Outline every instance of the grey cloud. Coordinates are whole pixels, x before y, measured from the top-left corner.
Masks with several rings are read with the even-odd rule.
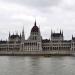
[[[61,2],[61,0],[1,0],[5,2],[18,4],[24,6],[26,6],[30,8],[35,9],[41,12],[43,12],[42,15],[44,13],[49,14],[47,13],[52,12],[51,10],[50,12],[50,7],[53,6],[58,6]]]
[[[1,0],[3,1],[16,3],[29,6],[32,7],[38,7],[42,8],[51,6],[56,5],[58,5],[59,4],[61,0]]]
[[[71,7],[67,7],[63,8],[67,11],[70,11],[75,12],[75,6]]]

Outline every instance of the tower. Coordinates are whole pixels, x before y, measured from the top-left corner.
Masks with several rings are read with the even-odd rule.
[[[22,32],[21,42],[24,42],[25,40],[24,30],[24,26]]]
[[[36,50],[41,51],[42,49],[42,39],[40,31],[40,28],[37,26],[36,21],[35,19],[34,25],[31,30],[30,35],[28,39],[28,41],[32,43],[34,45],[29,48],[33,48],[33,50],[38,51]]]

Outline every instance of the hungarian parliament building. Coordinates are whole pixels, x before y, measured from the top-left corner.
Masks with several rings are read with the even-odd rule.
[[[52,32],[51,30],[51,39],[42,39],[41,32],[40,34],[40,29],[36,24],[36,20],[34,24],[34,25],[31,30],[29,38],[26,40],[25,38],[24,31],[24,27],[21,34],[19,35],[17,34],[13,35],[15,34],[11,35],[9,32],[9,36],[7,41],[2,41],[1,39],[0,44],[0,55],[3,55],[1,54],[6,55],[43,55],[50,54],[48,55],[53,54],[58,54],[62,55],[63,54],[74,54],[75,50],[75,37],[73,37],[73,35],[71,40],[64,40],[63,30],[62,32],[61,29],[59,33]]]

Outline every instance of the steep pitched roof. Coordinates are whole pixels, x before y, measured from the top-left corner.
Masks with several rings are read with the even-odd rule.
[[[6,41],[2,41],[1,39],[0,44],[6,44],[8,42]]]
[[[51,41],[49,39],[46,39],[42,40],[42,43],[49,43]]]
[[[57,33],[52,33],[52,35],[50,36],[55,37],[59,37],[63,34]]]
[[[20,38],[19,35],[11,35],[10,38],[13,39],[18,38],[16,37]]]

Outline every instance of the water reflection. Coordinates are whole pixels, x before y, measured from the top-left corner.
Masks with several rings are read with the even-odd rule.
[[[75,75],[75,65],[74,67],[75,63],[75,57],[47,57],[49,58],[45,57],[47,58],[43,57],[18,57],[14,56],[13,58],[13,56],[9,57],[2,57],[4,56],[0,57],[0,75]]]

